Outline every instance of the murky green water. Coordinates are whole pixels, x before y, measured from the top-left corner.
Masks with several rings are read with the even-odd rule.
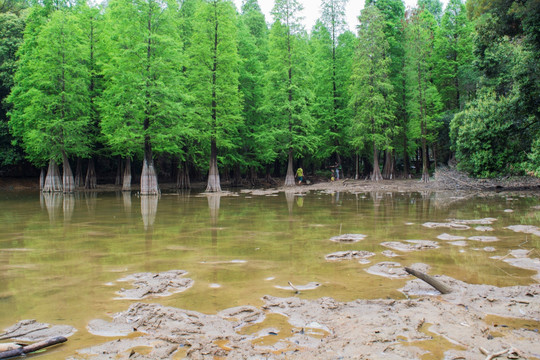
[[[82,193],[72,196],[41,196],[36,192],[7,192],[0,195],[0,328],[5,328],[20,320],[32,318],[42,322],[73,325],[79,331],[64,345],[44,354],[41,358],[62,358],[73,354],[75,350],[109,340],[88,334],[86,325],[90,319],[103,318],[126,309],[134,301],[114,300],[115,292],[129,284],[116,282],[120,277],[139,272],[157,272],[175,269],[186,270],[196,283],[190,290],[164,298],[144,300],[208,313],[243,304],[260,305],[262,295],[293,296],[293,292],[274,288],[291,282],[300,285],[314,281],[322,284],[319,288],[296,295],[305,298],[330,296],[343,301],[364,298],[404,297],[397,290],[406,282],[368,274],[365,270],[374,264],[383,261],[396,261],[406,266],[418,262],[430,264],[432,274],[445,274],[467,282],[506,286],[531,283],[535,272],[517,268],[489,257],[507,254],[510,249],[532,249],[539,257],[540,237],[511,231],[503,227],[520,224],[540,226],[540,196],[526,195],[492,195],[487,197],[471,196],[459,199],[449,193],[386,193],[338,194],[312,193],[302,197],[281,193],[270,196],[256,196],[240,193],[235,196],[208,196],[197,194],[164,194],[158,199],[119,193]],[[492,226],[495,230],[487,233],[476,230],[429,229],[421,225],[427,221],[444,222],[448,219],[478,219],[487,217],[498,218]],[[440,249],[405,253],[390,259],[382,255],[381,242],[411,240],[438,240]],[[369,264],[363,265],[355,261],[325,262],[325,254],[343,250],[368,250],[376,253]],[[468,240],[466,248],[435,239],[442,232],[466,237],[482,235],[498,236],[499,242],[486,243]],[[342,244],[329,241],[330,237],[347,233],[366,234],[366,239],[354,244]],[[495,247],[494,253],[483,250],[485,246]]]

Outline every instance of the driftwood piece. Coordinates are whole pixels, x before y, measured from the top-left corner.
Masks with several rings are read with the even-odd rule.
[[[12,357],[18,356],[29,353],[54,345],[65,342],[67,341],[67,337],[59,336],[46,340],[42,341],[22,347],[17,349],[6,351],[0,353],[0,359],[4,359]]]
[[[451,292],[452,291],[449,287],[432,277],[426,274],[416,270],[406,267],[405,266],[405,271],[410,274],[424,281],[433,287],[437,290],[442,294],[447,294]]]

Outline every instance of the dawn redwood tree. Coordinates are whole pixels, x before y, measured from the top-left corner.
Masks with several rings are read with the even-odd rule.
[[[347,107],[347,102],[343,101],[342,94],[339,90],[338,85],[339,81],[338,76],[339,68],[341,64],[338,63],[337,50],[339,43],[339,36],[346,31],[347,25],[345,19],[345,10],[348,0],[323,0],[321,4],[321,19],[322,24],[327,31],[330,42],[327,47],[328,52],[318,54],[325,57],[315,57],[313,65],[315,67],[314,74],[315,77],[327,77],[326,81],[330,89],[322,94],[317,94],[316,99],[321,99],[328,98],[329,112],[322,118],[323,132],[319,148],[322,152],[321,157],[326,158],[335,155],[337,163],[341,164],[341,156],[346,150],[346,133],[348,117],[343,116],[343,109]],[[321,28],[316,28],[319,33],[319,37],[325,35]],[[326,68],[321,68],[322,64]],[[326,86],[321,84],[322,87]]]
[[[306,61],[308,56],[307,40],[303,33],[299,17],[302,6],[297,0],[277,0],[272,11],[275,21],[271,28],[269,40],[269,53],[267,71],[268,84],[265,99],[265,110],[271,120],[276,136],[276,150],[287,154],[287,171],[284,186],[295,186],[293,164],[295,152],[299,155],[306,151],[314,148],[317,141],[312,128],[311,117],[308,110],[307,104],[311,96],[307,84],[308,71]]]
[[[63,7],[52,12],[48,21],[44,22],[42,17],[33,14],[36,22],[28,27],[25,37],[25,43],[20,52],[21,60],[20,67],[15,77],[15,85],[9,100],[13,106],[11,113],[10,126],[13,134],[20,139],[27,156],[32,162],[40,164],[49,159],[49,171],[42,191],[56,191],[73,192],[74,182],[68,156],[89,156],[89,138],[87,131],[90,117],[89,86],[90,75],[86,63],[88,50],[79,19],[70,8]],[[61,185],[57,165],[59,161],[63,161],[63,177]],[[37,5],[35,12],[43,10]]]
[[[436,119],[442,107],[439,94],[433,82],[432,74],[433,64],[433,44],[435,35],[436,23],[434,17],[429,11],[413,11],[406,24],[405,30],[406,42],[406,55],[405,60],[407,104],[407,110],[413,129],[413,137],[420,140],[422,152],[422,182],[429,182],[429,164],[427,144],[432,141],[436,133],[437,124]]]
[[[476,76],[470,76],[474,74],[473,67],[473,24],[467,17],[465,6],[461,0],[450,0],[444,12],[441,23],[439,34],[436,38],[434,46],[434,63],[433,78],[440,94],[445,110],[456,111],[462,110],[466,102],[470,100],[476,88],[475,84]]]
[[[264,16],[256,0],[248,0],[242,4],[242,12],[238,24],[238,50],[242,60],[239,72],[240,90],[243,97],[243,113],[244,125],[241,130],[241,145],[244,152],[244,160],[249,170],[248,175],[252,182],[256,179],[256,170],[273,162],[277,156],[272,145],[274,141],[272,129],[268,124],[261,110],[264,104],[264,90],[266,85],[264,76],[266,63],[268,55],[268,30]]]
[[[197,29],[191,40],[191,46],[188,52],[190,60],[187,73],[189,91],[193,97],[194,117],[193,115],[194,126],[199,132],[199,142],[210,145],[210,157],[208,179],[206,191],[211,192],[220,192],[221,188],[218,166],[218,150],[222,150],[222,157],[225,151],[233,151],[238,141],[238,129],[241,125],[241,96],[239,90],[239,65],[240,59],[238,53],[236,16],[236,10],[233,3],[227,0],[210,0],[201,3],[195,15],[194,24]]]
[[[385,23],[383,14],[373,5],[368,5],[363,9],[359,18],[358,33],[358,42],[355,60],[353,65],[351,106],[354,112],[354,144],[359,147],[367,141],[373,145],[373,172],[370,177],[373,182],[382,180],[379,164],[379,150],[390,143],[389,128],[394,118],[394,112],[393,87],[389,79],[390,65],[390,59],[387,55],[389,45],[385,37],[384,28]]]
[[[126,0],[112,0],[109,4],[106,19],[109,37],[104,40],[108,59],[102,64],[104,77],[104,91],[100,100],[101,128],[107,143],[114,155],[119,155],[130,160],[139,155],[143,155],[143,165],[141,177],[141,195],[154,195],[159,193],[156,171],[154,165],[154,153],[165,153],[177,156],[182,150],[182,144],[179,140],[183,127],[183,99],[182,94],[183,84],[181,69],[183,62],[181,42],[178,35],[176,2],[164,0],[144,0],[131,2]],[[129,161],[125,168],[130,173]],[[123,177],[130,180],[130,175]],[[124,184],[124,189],[130,188]]]

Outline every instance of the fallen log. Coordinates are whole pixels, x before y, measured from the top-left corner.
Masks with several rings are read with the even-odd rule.
[[[405,271],[410,274],[424,281],[433,287],[437,290],[442,294],[447,294],[452,292],[451,288],[450,288],[441,282],[430,276],[426,274],[416,270],[406,267],[405,266]]]
[[[4,359],[12,357],[18,356],[37,351],[38,350],[54,345],[65,342],[67,341],[67,337],[59,336],[46,340],[42,341],[12,350],[0,352],[0,359]]]

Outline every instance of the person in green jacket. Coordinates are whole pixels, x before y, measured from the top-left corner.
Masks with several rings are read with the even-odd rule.
[[[300,168],[298,168],[296,172],[296,176],[298,180],[298,185],[302,185],[301,184],[303,180],[303,170],[300,166]]]

